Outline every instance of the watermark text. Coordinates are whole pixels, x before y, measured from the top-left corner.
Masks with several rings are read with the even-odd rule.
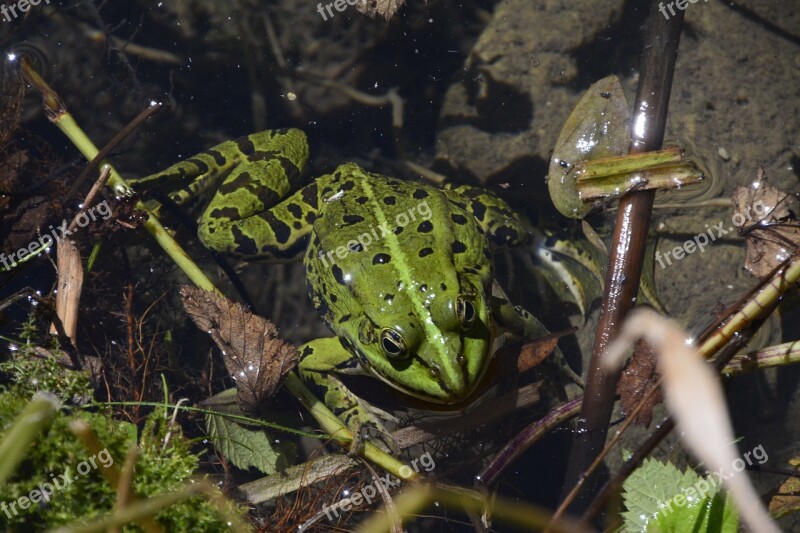
[[[680,508],[688,505],[692,506],[703,500],[711,491],[716,489],[724,481],[744,470],[748,466],[753,464],[753,457],[759,465],[764,464],[768,459],[768,455],[762,445],[759,445],[752,450],[745,453],[739,458],[735,459],[731,465],[733,472],[726,473],[724,467],[715,472],[708,472],[690,487],[681,489],[682,493],[676,494],[666,503],[658,501],[659,512],[664,516],[673,511],[673,506]]]
[[[50,247],[55,242],[59,242],[76,231],[75,227],[71,229],[67,220],[63,220],[60,226],[54,228],[52,224],[49,227],[51,231],[40,236],[38,240],[31,241],[28,246],[11,253],[7,256],[0,252],[0,263],[8,270],[14,267],[27,256],[37,253],[39,250]],[[76,226],[83,228],[91,222],[96,220],[98,213],[102,218],[102,220],[106,220],[112,216],[112,211],[106,200],[103,201],[83,212],[78,215],[75,220]]]
[[[39,483],[38,488],[31,490],[27,496],[22,496],[10,502],[4,501],[0,503],[0,511],[4,512],[7,518],[10,519],[18,514],[20,510],[26,510],[33,504],[49,502],[53,494],[64,489],[80,476],[85,476],[92,470],[98,468],[98,461],[105,469],[114,464],[113,458],[106,448],[78,464],[76,468],[77,475],[73,475],[69,468],[64,473],[57,476],[51,472],[50,477],[52,481]]]
[[[329,521],[333,521],[334,518],[339,516],[339,512],[346,512],[360,505],[365,502],[369,505],[378,498],[380,493],[379,488],[381,486],[387,490],[400,485],[402,480],[387,473],[386,475],[378,478],[373,477],[373,482],[365,486],[358,491],[354,492],[347,497],[333,504],[326,504],[322,509]],[[431,472],[436,466],[430,452],[427,452],[410,462],[411,466],[403,465],[400,470],[400,474],[404,477],[408,477],[412,475],[412,467],[416,473],[420,473],[420,467],[424,468],[425,472]]]
[[[710,227],[707,223],[705,226],[708,231],[697,234],[692,240],[687,240],[683,244],[663,253],[656,251],[655,257],[662,269],[666,268],[664,262],[666,259],[666,264],[672,266],[671,254],[676,261],[683,259],[686,255],[690,255],[698,250],[702,253],[709,244],[719,238],[733,231],[733,227],[724,228],[724,221],[720,221],[719,223]],[[768,214],[768,207],[760,200],[747,206],[746,213],[737,212],[732,216],[732,224],[738,228],[742,226],[747,222],[752,220],[752,211],[754,211],[758,217],[762,218]]]
[[[338,260],[342,260],[352,252],[365,252],[372,243],[376,242],[389,234],[393,232],[388,221],[376,227],[371,225],[369,230],[358,236],[357,240],[353,239],[349,241],[342,246],[338,246],[335,250],[330,250],[326,252],[320,250],[318,256],[326,268],[330,267],[327,261],[331,261],[331,266],[336,263],[333,257],[335,255]],[[395,222],[400,228],[404,227],[410,223],[417,221],[417,216],[426,221],[431,217],[432,212],[426,201],[423,201],[404,212],[398,213],[395,218]],[[379,229],[380,235],[377,234]]]
[[[36,6],[40,4],[42,0],[18,0],[18,2],[7,5],[0,5],[0,14],[2,17],[4,22],[9,22],[17,18],[20,14],[28,12],[31,6]],[[50,0],[44,0],[46,4],[50,5]]]

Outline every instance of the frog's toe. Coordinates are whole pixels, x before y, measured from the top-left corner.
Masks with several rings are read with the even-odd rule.
[[[354,438],[351,444],[350,453],[355,453],[360,450],[363,442],[370,441],[382,448],[396,455],[400,453],[400,449],[397,443],[383,424],[377,417],[371,414],[371,411],[377,411],[391,418],[395,418],[382,411],[371,406],[360,406],[348,410],[340,415],[350,429],[353,434]]]
[[[400,455],[401,451],[397,442],[390,433],[382,425],[378,426],[371,424],[362,426],[362,431],[361,435],[363,440],[370,440],[379,447],[387,451],[396,456]]]

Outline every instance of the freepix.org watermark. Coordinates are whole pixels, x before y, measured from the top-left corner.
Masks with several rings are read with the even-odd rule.
[[[388,234],[392,233],[392,228],[388,225],[391,223],[387,222],[376,227],[370,226],[369,231],[365,232],[358,236],[358,240],[350,240],[343,246],[339,246],[335,250],[331,250],[326,253],[321,249],[318,256],[327,269],[329,266],[328,261],[330,261],[331,265],[335,264],[334,254],[338,260],[343,260],[349,253],[366,251],[370,245]],[[404,227],[410,223],[417,221],[417,213],[422,220],[427,221],[433,213],[425,200],[407,210],[396,215],[395,222],[399,227]],[[377,234],[380,229],[380,236]]]
[[[339,516],[339,512],[348,512],[353,506],[358,507],[364,502],[370,505],[372,501],[378,499],[380,494],[379,487],[383,486],[386,490],[400,485],[403,481],[387,473],[385,476],[377,478],[373,477],[373,482],[365,486],[358,491],[354,492],[347,497],[331,505],[326,504],[322,510],[330,521]],[[400,470],[400,474],[406,477],[412,475],[412,467],[416,473],[420,473],[420,467],[424,468],[425,472],[429,472],[433,470],[436,465],[429,451],[410,462],[411,466],[403,465]]]
[[[43,0],[19,0],[18,2],[7,5],[0,5],[0,13],[2,16],[4,22],[8,22],[17,18],[20,14],[25,13],[29,10],[31,6],[38,6]],[[50,0],[44,0],[46,4],[50,5]]]
[[[49,227],[52,232],[41,235],[38,240],[31,241],[28,246],[8,255],[0,253],[0,263],[8,270],[14,267],[28,255],[36,253],[40,249],[49,247],[55,242],[59,242],[70,235],[78,229],[74,228],[70,229],[68,220],[63,220],[60,226],[54,228],[51,224]],[[103,201],[81,213],[75,219],[75,226],[82,228],[88,225],[91,221],[95,221],[98,213],[104,221],[108,219],[112,216],[112,211],[106,200]]]
[[[323,19],[323,21],[327,21],[328,17],[333,18],[334,14],[332,8],[339,12],[343,12],[348,6],[352,6],[358,3],[366,4],[366,0],[334,0],[336,1],[326,4],[318,3],[317,10]],[[324,15],[327,10],[328,16]]]
[[[63,490],[79,477],[87,475],[90,471],[98,468],[98,463],[105,468],[110,467],[114,462],[113,458],[106,448],[76,466],[77,475],[73,475],[68,468],[65,473],[57,475],[51,472],[50,476],[52,482],[39,483],[38,488],[31,490],[27,496],[21,496],[15,500],[10,502],[3,501],[0,505],[0,510],[10,519],[18,514],[20,510],[26,510],[33,504],[49,502],[54,492]]]
[[[662,269],[665,268],[664,259],[668,265],[672,265],[672,261],[669,256],[672,255],[676,261],[683,259],[686,255],[690,255],[699,249],[701,254],[709,243],[733,231],[733,227],[724,228],[724,222],[720,221],[719,223],[710,227],[707,223],[705,226],[708,231],[697,234],[693,239],[685,241],[681,246],[677,246],[671,250],[667,250],[663,255],[660,251],[656,251],[655,257]],[[745,214],[738,212],[733,215],[732,220],[733,225],[738,228],[747,222],[752,220],[752,212],[754,211],[757,217],[762,218],[768,214],[768,208],[760,200],[747,207]]]
[[[675,10],[673,9],[673,5],[682,11],[686,10],[686,9],[690,3],[693,4],[698,2],[700,0],[677,0],[667,3],[665,7],[663,2],[659,2],[659,10],[664,16],[668,21],[671,16],[675,16]],[[667,8],[669,11],[669,16],[667,13]],[[705,3],[709,0],[704,0]]]
[[[705,477],[701,477],[695,484],[690,487],[682,489],[682,493],[676,495],[666,502],[658,501],[659,512],[664,516],[673,511],[673,505],[679,508],[688,505],[693,505],[705,498],[707,494],[728,479],[743,471],[747,467],[753,464],[751,456],[761,465],[765,463],[768,459],[768,455],[761,444],[750,451],[744,453],[741,457],[734,460],[731,466],[733,472],[726,474],[724,467],[715,472],[706,472]]]

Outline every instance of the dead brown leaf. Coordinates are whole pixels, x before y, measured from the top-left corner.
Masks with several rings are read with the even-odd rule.
[[[796,513],[800,511],[800,478],[796,477],[790,477],[780,485],[776,494],[770,499],[768,508],[775,518],[779,518],[790,513]],[[795,458],[788,461],[792,466],[796,468],[800,465],[800,458]]]
[[[800,244],[800,224],[797,217],[798,211],[798,198],[796,194],[787,193],[767,184],[766,176],[763,169],[759,167],[756,179],[747,187],[739,186],[734,191],[732,199],[734,207],[734,224],[737,216],[742,219],[738,233],[746,237],[746,248],[745,269],[756,277],[763,278],[770,274],[777,266],[796,253]]]
[[[295,347],[279,338],[276,326],[267,320],[251,313],[242,305],[215,293],[184,285],[181,289],[182,300],[185,310],[199,328],[208,332],[223,354],[225,366],[236,383],[239,403],[244,412],[257,412],[260,405],[274,394],[298,361],[299,354]]]
[[[405,0],[361,0],[356,3],[356,9],[370,17],[374,18],[379,15],[388,20],[404,5]]]
[[[572,328],[552,333],[539,338],[528,341],[522,347],[517,362],[517,370],[520,374],[538,365],[553,353],[560,338],[574,333],[577,328]]]
[[[617,387],[617,391],[620,395],[624,412],[629,414],[633,412],[639,403],[655,386],[660,376],[656,368],[656,356],[651,347],[645,342],[640,340],[635,346],[633,355],[629,363],[622,372]],[[654,407],[663,400],[661,391],[657,391],[636,415],[632,423],[647,427],[651,421]]]

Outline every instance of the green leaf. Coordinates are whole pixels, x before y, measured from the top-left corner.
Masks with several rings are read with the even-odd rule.
[[[720,492],[712,497],[706,497],[697,504],[691,506],[677,507],[671,512],[661,513],[656,517],[655,524],[651,523],[648,531],[656,531],[664,533],[670,532],[681,533],[686,531],[716,533],[737,533],[739,529],[738,513],[734,507],[730,496],[724,497]]]
[[[576,180],[575,167],[581,161],[625,154],[630,146],[630,133],[628,128],[630,117],[627,101],[618,78],[612,75],[596,82],[587,90],[575,106],[566,121],[557,140],[550,163],[548,174],[548,187],[551,199],[560,213],[569,218],[581,218],[600,204],[583,203],[578,193]]]
[[[223,413],[215,414],[207,413],[205,417],[206,430],[218,450],[237,467],[243,470],[253,467],[266,474],[272,474],[288,465],[284,454],[273,446],[266,432],[260,428],[249,428],[227,417]],[[229,391],[225,391],[214,397],[225,395]],[[231,389],[233,393],[235,399],[235,390]]]
[[[718,492],[718,487],[713,481],[697,475],[691,468],[682,473],[672,463],[663,463],[654,459],[647,459],[623,484],[623,498],[627,511],[623,513],[624,529],[627,533],[656,531],[664,533],[691,531],[697,533],[737,533],[739,520],[738,513],[733,506],[731,500]]]

